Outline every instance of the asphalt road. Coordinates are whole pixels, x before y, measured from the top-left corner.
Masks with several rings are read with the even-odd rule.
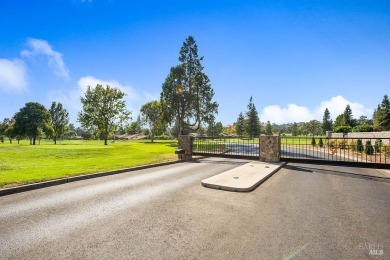
[[[259,144],[250,144],[232,143],[225,143],[230,149],[229,151],[224,154],[227,154],[232,155],[249,156],[253,156],[258,157],[259,155]]]
[[[315,165],[288,164],[254,191],[249,193],[238,193],[209,189],[201,186],[201,180],[240,165],[246,161],[220,159],[205,159],[198,162],[189,162],[77,182],[6,196],[0,198],[0,259],[293,259],[374,259],[390,259],[390,174],[379,170]],[[384,253],[378,256],[370,255],[370,249],[375,249],[377,254]]]

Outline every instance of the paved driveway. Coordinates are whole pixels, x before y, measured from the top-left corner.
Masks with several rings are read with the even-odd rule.
[[[284,259],[293,256],[303,259],[390,259],[390,189],[389,176],[378,170],[293,164],[288,164],[254,191],[249,193],[235,193],[204,188],[200,184],[201,180],[240,165],[246,161],[219,159],[206,159],[196,162],[190,162],[87,180],[8,196],[0,197],[0,259]],[[383,256],[371,256],[369,248],[375,248],[378,255],[383,251]]]

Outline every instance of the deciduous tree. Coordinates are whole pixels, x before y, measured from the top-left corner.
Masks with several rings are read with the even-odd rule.
[[[219,136],[221,135],[223,130],[223,126],[221,122],[218,122],[216,123],[213,122],[209,124],[207,131],[207,135],[210,136]]]
[[[128,125],[126,129],[126,133],[132,135],[137,134],[141,132],[141,128],[138,122],[137,121],[133,121],[135,122],[132,122]]]
[[[53,129],[53,132],[52,137],[55,144],[56,144],[57,140],[63,135],[66,130],[67,126],[69,122],[69,114],[65,108],[64,109],[61,102],[57,103],[56,102],[52,102],[51,108],[49,110],[51,117],[51,125]]]
[[[167,126],[167,125],[163,119],[162,114],[162,107],[160,102],[158,101],[152,101],[145,104],[141,107],[140,111],[143,116],[145,120],[148,124],[150,129],[151,143],[152,141],[153,143],[156,132],[161,132],[162,129],[166,130]]]
[[[316,120],[311,120],[311,121],[304,123],[304,129],[313,136],[318,135],[322,132],[321,127],[322,126],[320,122]]]
[[[358,126],[359,125],[373,125],[373,121],[372,119],[368,119],[367,116],[362,115],[359,117],[360,118],[356,120]]]
[[[5,128],[4,121],[8,118],[5,118],[3,122],[0,122],[0,137],[2,142],[4,142],[4,137],[3,137],[5,130],[6,126]]]
[[[36,102],[27,102],[24,107],[20,109],[20,111],[15,114],[14,119],[15,119],[14,130],[16,135],[24,136],[28,136],[30,140],[30,144],[34,145],[36,144],[36,140],[41,134],[42,131],[48,136],[50,136],[53,130],[50,124],[50,120],[51,118],[50,114],[44,106]]]
[[[12,144],[12,140],[16,137],[16,134],[14,129],[14,125],[15,121],[14,118],[4,118],[3,122],[1,123],[0,124],[0,137],[1,135],[3,139],[5,135],[9,140],[10,144]]]
[[[89,85],[84,97],[81,97],[81,102],[83,106],[83,110],[78,115],[78,121],[81,123],[82,127],[98,136],[102,136],[104,140],[104,145],[107,145],[107,140],[110,134],[114,129],[120,118],[130,117],[131,112],[127,110],[124,98],[125,93],[116,88],[113,88],[108,85],[105,87],[99,84],[94,89]]]
[[[15,119],[13,118],[8,118],[8,119],[4,121],[5,129],[4,133],[8,138],[11,145],[12,143],[12,141],[17,135],[15,131],[14,124],[15,126]]]

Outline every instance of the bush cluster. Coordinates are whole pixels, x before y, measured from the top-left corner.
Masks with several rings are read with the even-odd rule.
[[[324,145],[322,138],[320,138],[319,141],[318,145],[322,148]]]
[[[363,152],[363,147],[364,149],[363,144],[361,139],[358,139],[356,145],[356,151],[361,152]]]
[[[351,126],[347,126],[343,125],[344,126],[338,126],[334,128],[334,132],[339,133],[347,133],[352,131],[352,127]]]
[[[382,145],[382,140],[380,139],[376,139],[375,142],[374,146],[375,152],[380,152],[381,150],[381,148],[383,144]]]
[[[374,152],[374,147],[372,145],[370,140],[367,140],[365,146],[365,153],[368,155],[372,155]]]
[[[387,156],[389,156],[390,154],[390,145],[383,145],[383,143],[381,139],[376,139],[374,144],[372,144],[371,140],[366,140],[364,145],[362,139],[352,140],[349,141],[341,139],[339,140],[326,140],[326,145],[331,148],[338,147],[336,148],[343,149],[350,149],[353,151],[366,153],[367,155],[371,155],[377,152],[377,153],[381,152]],[[321,148],[323,145],[322,140],[321,138],[318,144]],[[312,143],[313,145],[313,141],[312,139]]]

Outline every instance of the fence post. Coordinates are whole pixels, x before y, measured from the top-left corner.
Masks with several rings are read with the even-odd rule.
[[[192,159],[192,148],[193,140],[192,136],[186,135],[179,135],[178,138],[178,148],[180,149],[184,149],[184,154],[182,155],[182,159],[187,160]]]
[[[259,149],[260,149],[259,153],[260,161],[267,162],[280,162],[281,151],[281,147],[280,136],[278,135],[262,135],[260,136],[259,145]]]

